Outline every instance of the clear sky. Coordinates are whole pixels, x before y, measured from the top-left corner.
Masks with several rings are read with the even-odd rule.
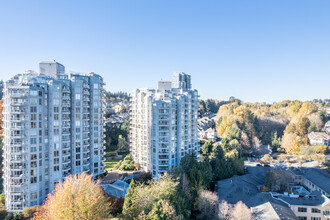
[[[82,72],[95,72],[103,76],[110,91],[130,91],[135,88],[155,87],[159,79],[171,79],[173,72],[183,71],[192,75],[193,87],[199,90],[201,98],[215,98],[226,101],[231,95],[248,102],[263,101],[270,102],[291,99],[309,100],[315,98],[330,98],[330,0],[229,0],[225,1],[161,0],[146,1],[142,0],[113,0],[78,1],[74,0],[56,1],[19,0],[11,1],[0,0],[0,79],[6,80],[12,76],[30,69],[38,70],[38,61],[55,60],[65,65],[67,70]]]

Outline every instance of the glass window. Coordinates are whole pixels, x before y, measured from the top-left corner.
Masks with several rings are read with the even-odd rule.
[[[298,207],[298,212],[307,212],[307,208],[303,207]]]

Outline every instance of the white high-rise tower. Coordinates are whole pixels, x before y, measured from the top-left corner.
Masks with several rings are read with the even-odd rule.
[[[190,75],[183,73],[175,73],[172,82],[168,81],[160,81],[158,84],[158,89],[137,89],[133,91],[131,103],[131,132],[130,136],[132,157],[135,162],[139,163],[144,171],[152,172],[153,177],[173,169],[171,168],[179,165],[181,158],[188,154],[193,154],[198,155],[200,150],[197,133],[197,120],[199,104],[198,103],[198,91],[191,89],[191,79]]]
[[[67,175],[85,172],[95,176],[104,173],[103,156],[104,145],[103,140],[104,125],[103,110],[104,85],[102,77],[92,72],[84,75],[74,74],[65,74],[63,65],[51,62],[41,62],[40,68],[45,74],[30,71],[24,74],[18,74],[4,84],[3,108],[4,124],[4,140],[3,169],[4,189],[6,197],[6,207],[9,212],[21,211],[26,207],[42,204],[47,195],[55,188],[55,184],[63,180]]]

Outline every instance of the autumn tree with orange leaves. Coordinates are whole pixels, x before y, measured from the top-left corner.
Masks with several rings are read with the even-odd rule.
[[[40,210],[35,214],[34,219],[37,220],[51,220],[64,219],[68,220],[79,219],[91,220],[98,219],[103,219],[109,217],[110,203],[104,193],[103,189],[99,185],[99,181],[94,182],[92,175],[88,175],[85,173],[78,175],[74,175],[67,177],[63,183],[59,183],[56,187],[53,193],[48,195],[45,203]]]

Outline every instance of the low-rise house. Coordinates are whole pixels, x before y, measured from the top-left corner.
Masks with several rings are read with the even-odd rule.
[[[330,132],[330,119],[329,121],[325,123],[324,128],[325,131]]]
[[[217,133],[215,129],[214,128],[210,128],[206,130],[205,133],[207,139],[210,140],[216,140],[217,138]]]
[[[204,139],[215,140],[217,137],[216,130],[214,129],[215,127],[215,114],[211,112],[207,112],[209,113],[205,113],[202,117],[198,119],[198,123],[197,127],[199,136],[199,138]]]
[[[326,134],[328,133],[322,132],[312,132],[308,134],[308,136],[310,144],[315,145],[323,145],[330,146],[330,135]]]
[[[129,187],[129,184],[123,181],[119,180],[118,180],[111,184],[106,184],[100,185],[104,190],[107,194],[118,198],[124,198]]]

